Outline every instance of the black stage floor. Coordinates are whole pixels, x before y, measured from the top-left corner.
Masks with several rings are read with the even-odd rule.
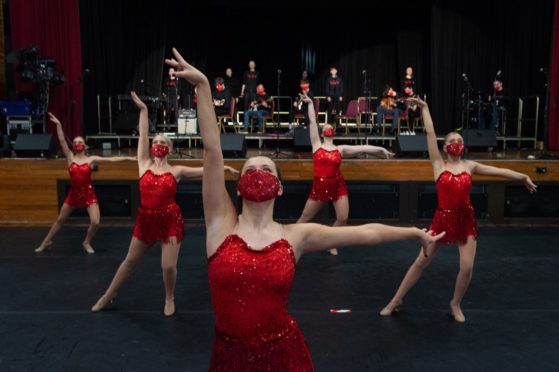
[[[317,371],[556,371],[559,361],[559,230],[546,229],[481,229],[473,281],[463,304],[468,323],[461,325],[448,320],[447,314],[458,264],[457,248],[449,247],[440,253],[417,286],[407,297],[405,312],[391,318],[380,318],[377,313],[389,299],[418,250],[414,243],[405,242],[370,248],[344,249],[337,258],[322,253],[303,257],[299,264],[289,308],[305,334]],[[172,318],[164,318],[161,313],[164,295],[160,266],[160,250],[155,247],[121,291],[115,310],[94,314],[89,309],[108,284],[117,266],[125,255],[132,230],[128,227],[102,227],[94,241],[95,255],[87,256],[79,249],[86,228],[73,226],[61,230],[52,251],[37,255],[32,251],[46,232],[46,228],[0,228],[0,371],[205,371],[208,367],[213,333],[203,229],[188,227],[180,258],[176,300],[178,314]],[[351,308],[351,314],[331,314],[330,308]]]

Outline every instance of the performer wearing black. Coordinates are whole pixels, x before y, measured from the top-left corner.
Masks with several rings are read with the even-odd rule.
[[[231,94],[228,88],[224,83],[224,78],[219,77],[215,79],[215,88],[212,92],[212,97],[216,116],[221,116],[230,114]]]
[[[248,107],[244,114],[244,118],[242,130],[239,132],[244,134],[248,133],[248,127],[252,116],[257,116],[258,120],[258,130],[261,131],[263,123],[263,115],[268,115],[272,109],[272,100],[266,92],[263,84],[258,84],[256,90],[256,98],[250,102]]]
[[[403,80],[402,87],[403,96],[406,98],[417,98],[418,96],[416,92],[416,83],[414,79],[413,72],[413,67],[407,67],[405,73]],[[417,104],[411,103],[407,103],[408,115],[409,120],[412,121],[417,118],[421,117],[421,112],[420,108]]]
[[[247,110],[252,102],[257,98],[256,92],[256,88],[259,83],[260,77],[259,72],[255,71],[256,65],[252,59],[249,63],[249,70],[244,73],[243,82],[241,89],[241,93],[240,97],[244,97],[244,109]]]
[[[479,121],[479,129],[491,129],[495,131],[497,135],[500,135],[498,128],[499,123],[502,121],[503,115],[505,108],[502,104],[503,97],[502,93],[504,88],[503,86],[503,82],[497,78],[493,82],[493,88],[492,93],[487,95],[487,101],[484,105],[485,109]],[[488,128],[487,127],[487,123],[490,123]]]
[[[225,71],[224,86],[225,84],[226,89],[228,89],[231,95],[231,97],[235,97],[236,102],[238,102],[238,98],[241,94],[240,83],[238,78],[234,76],[233,75],[233,71],[231,67],[227,67]]]
[[[337,75],[338,71],[336,67],[330,67],[330,76],[327,80],[326,89],[326,94],[328,102],[329,122],[332,123],[335,121],[336,116],[341,109],[341,104],[343,100],[344,92],[344,88],[342,79]]]
[[[411,90],[415,92],[416,90],[416,83],[414,79],[413,70],[414,69],[410,66],[411,67],[407,67],[405,71],[405,75],[402,82],[402,87],[401,91],[405,93],[406,92],[406,88],[410,88]]]
[[[178,79],[174,76],[175,70],[171,67],[168,72],[168,76],[166,80],[165,87],[165,91],[167,98],[167,116],[169,124],[176,124],[178,115],[180,95],[180,83]]]
[[[300,80],[300,94],[294,98],[293,105],[290,110],[289,123],[290,132],[292,131],[294,118],[296,114],[300,114],[304,115],[304,121],[299,124],[307,126],[309,122],[308,109],[308,105],[303,101],[302,96],[306,96],[312,99],[315,98],[310,90],[310,84],[308,80]]]

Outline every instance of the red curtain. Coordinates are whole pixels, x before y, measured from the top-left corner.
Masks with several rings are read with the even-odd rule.
[[[559,0],[556,0],[554,16],[554,23],[552,27],[553,32],[552,41],[550,74],[550,86],[549,109],[549,143],[548,148],[551,150],[559,150]]]
[[[57,65],[64,73],[66,82],[52,89],[48,110],[56,115],[63,123],[66,134],[71,138],[82,134],[82,89],[80,79],[82,75],[81,47],[80,38],[80,21],[78,0],[9,0],[9,8],[11,25],[12,45],[14,49],[26,48],[32,43],[40,49],[40,57],[47,57],[56,59]],[[48,125],[49,131],[54,129],[52,125]]]

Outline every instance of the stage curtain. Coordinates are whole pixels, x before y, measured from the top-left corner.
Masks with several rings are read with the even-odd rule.
[[[549,112],[549,141],[548,148],[551,150],[559,150],[559,69],[559,0],[556,0],[554,13],[553,36],[551,56],[550,77],[550,89]]]
[[[52,89],[48,109],[56,115],[63,123],[66,134],[71,138],[83,134],[82,121],[82,92],[81,81],[82,73],[80,23],[78,0],[9,0],[9,6],[12,41],[12,47],[16,49],[25,48],[32,44],[36,45],[40,50],[40,57],[56,58],[57,66],[64,72],[66,79],[65,83]],[[54,131],[53,125],[48,125],[49,131]]]

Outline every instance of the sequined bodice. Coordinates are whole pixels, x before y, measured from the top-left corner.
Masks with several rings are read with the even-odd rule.
[[[176,181],[172,173],[168,172],[159,175],[148,169],[142,176],[139,181],[140,194],[141,198],[141,207],[155,209],[164,208],[174,203],[177,186]]]
[[[340,174],[339,169],[342,161],[342,157],[340,151],[336,149],[334,150],[327,150],[321,147],[313,154],[314,170],[314,177],[320,177],[329,178],[334,177]]]
[[[458,174],[454,174],[449,171],[445,170],[440,175],[436,182],[436,189],[437,191],[439,208],[444,209],[463,209],[470,205],[471,175],[465,171]]]
[[[233,338],[243,340],[257,339],[264,342],[281,336],[286,329],[291,327],[292,321],[287,311],[287,302],[295,272],[295,258],[290,243],[283,239],[273,242],[261,250],[255,252],[243,239],[236,235],[230,235],[223,242],[212,257],[210,257],[208,270],[210,287],[215,316],[216,329],[221,333]]]
[[[72,162],[69,167],[68,170],[70,176],[71,184],[72,188],[83,188],[91,186],[91,179],[92,169],[88,163],[79,164],[74,162]]]

